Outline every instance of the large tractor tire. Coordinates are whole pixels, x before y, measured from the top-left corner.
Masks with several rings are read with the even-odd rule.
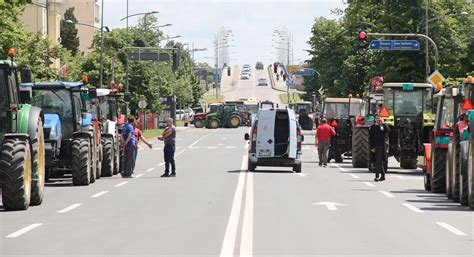
[[[237,115],[233,114],[235,115],[231,115],[228,119],[227,123],[229,128],[236,128],[240,127],[241,123],[241,118]]]
[[[97,176],[97,166],[96,168],[98,156],[97,153],[98,146],[95,142],[95,138],[93,135],[93,137],[90,141],[90,150],[91,158],[90,163],[91,161],[90,168],[91,166],[90,179],[90,184],[95,183]]]
[[[431,167],[431,189],[433,193],[445,193],[446,188],[445,181],[446,183],[445,164],[445,159],[447,151],[447,149],[433,148],[431,153],[432,153],[431,160],[432,164]]]
[[[31,189],[32,167],[31,160],[32,156],[29,142],[27,140],[17,139],[9,139],[4,140],[1,150],[0,163],[0,186],[2,189],[2,193],[3,207],[8,211],[25,210],[29,208],[31,197]]]
[[[452,199],[454,202],[458,202],[461,200],[459,199],[460,193],[460,165],[461,167],[460,158],[460,138],[459,129],[455,128],[453,133],[452,150],[452,154],[451,159],[452,163],[451,170],[451,176],[453,181],[452,188]]]
[[[194,124],[195,128],[203,128],[205,126],[205,122],[202,120],[196,120]]]
[[[459,193],[460,201],[461,205],[467,206],[468,204],[468,141],[462,141],[460,144],[460,176],[460,195]]]
[[[220,124],[219,120],[215,119],[210,119],[208,122],[208,127],[211,129],[215,129],[219,128]]]
[[[96,168],[96,179],[100,179],[102,175],[102,171],[103,153],[103,146],[101,141],[103,140],[99,139],[99,143],[97,146],[97,151]]]
[[[40,118],[37,124],[35,138],[32,138],[32,171],[31,192],[30,205],[34,206],[39,205],[43,202],[44,195],[45,177],[45,154],[44,141],[43,122]]]
[[[416,169],[417,167],[417,158],[402,155],[401,157],[400,164],[401,168],[406,169]]]
[[[354,168],[368,168],[370,146],[369,145],[369,132],[368,128],[364,127],[357,127],[353,129],[352,142],[352,164]]]
[[[453,198],[452,190],[453,184],[454,178],[453,180],[452,167],[452,163],[453,165],[452,158],[452,145],[451,142],[448,146],[446,159],[445,163],[446,185],[446,194],[449,200]]]
[[[110,177],[113,175],[115,167],[114,166],[115,163],[113,139],[111,138],[102,138],[103,152],[102,170],[102,174],[100,174],[104,177]]]
[[[121,159],[120,140],[122,136],[117,131],[116,134],[114,144],[114,164],[113,175],[116,175],[120,173],[121,161],[120,161]]]
[[[474,141],[474,137],[473,128],[471,128],[471,133],[469,138],[468,155],[468,198],[469,206],[471,210],[474,210],[474,167],[473,163],[474,159],[473,154],[474,156],[474,145],[473,147]],[[470,126],[472,125],[471,123]]]
[[[90,184],[91,170],[91,165],[92,161],[90,141],[89,139],[81,138],[74,138],[72,145],[72,156],[75,156],[72,160],[72,170],[73,186],[82,186]]]

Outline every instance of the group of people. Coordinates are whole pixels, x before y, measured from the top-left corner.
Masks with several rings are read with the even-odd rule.
[[[385,181],[386,166],[385,163],[387,159],[386,139],[390,132],[389,128],[384,123],[383,119],[379,115],[375,115],[375,122],[369,129],[369,144],[371,156],[369,165],[373,165],[375,176],[374,181]],[[331,138],[336,136],[336,132],[334,128],[327,123],[327,119],[323,118],[317,129],[315,144],[318,149],[319,161],[319,166],[327,167],[328,156],[331,144]]]
[[[124,151],[123,165],[123,169],[121,171],[122,178],[134,178],[135,176],[134,172],[136,161],[138,154],[139,144],[140,140],[151,149],[154,146],[149,142],[146,139],[139,128],[139,120],[132,115],[128,117],[128,123],[123,127],[122,134],[122,142],[121,146]],[[173,119],[171,118],[166,119],[167,125],[162,135],[158,137],[158,140],[163,141],[165,145],[164,150],[165,172],[162,177],[176,177],[176,168],[174,158],[176,135],[176,130],[173,124]],[[170,165],[171,167],[171,174],[170,171]]]

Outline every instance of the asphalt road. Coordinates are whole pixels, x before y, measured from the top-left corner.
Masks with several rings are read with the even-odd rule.
[[[444,195],[425,192],[420,170],[402,170],[392,159],[386,182],[373,182],[373,177],[366,169],[353,169],[349,159],[338,165],[331,164],[326,168],[318,167],[313,132],[306,132],[303,148],[303,170],[301,174],[292,173],[289,168],[259,168],[254,172],[246,172],[247,151],[243,136],[249,129],[242,127],[238,129],[222,129],[214,130],[190,128],[179,131],[177,135],[177,178],[161,178],[163,167],[162,143],[154,140],[154,149],[142,149],[139,153],[135,179],[123,179],[118,176],[102,178],[89,187],[72,187],[70,177],[58,179],[47,184],[44,204],[22,212],[5,212],[0,209],[0,256],[239,256],[473,256],[474,215],[469,209],[448,201]],[[239,81],[238,87],[227,94],[238,96],[274,97],[278,95],[269,87],[258,87],[251,81]],[[254,71],[253,78],[266,75]]]

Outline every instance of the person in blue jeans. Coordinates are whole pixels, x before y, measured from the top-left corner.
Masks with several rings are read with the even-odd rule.
[[[161,141],[164,141],[165,146],[164,149],[165,171],[163,175],[160,177],[175,177],[176,175],[176,169],[174,157],[175,151],[176,134],[176,130],[173,124],[173,119],[171,118],[167,118],[166,123],[167,121],[167,126],[162,135],[157,138]],[[171,167],[171,174],[170,171],[170,165]]]
[[[124,142],[122,146],[124,149],[124,169],[121,175],[125,178],[130,178],[134,177],[135,157],[135,153],[137,150],[135,141],[136,141],[134,130],[134,126],[135,120],[134,116],[129,116],[128,122],[124,127],[122,133],[123,140]]]

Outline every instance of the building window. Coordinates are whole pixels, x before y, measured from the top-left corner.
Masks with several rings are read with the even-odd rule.
[[[95,5],[95,9],[94,18],[95,22],[99,24],[100,22],[101,14],[100,12],[101,8],[99,4],[97,2]]]

